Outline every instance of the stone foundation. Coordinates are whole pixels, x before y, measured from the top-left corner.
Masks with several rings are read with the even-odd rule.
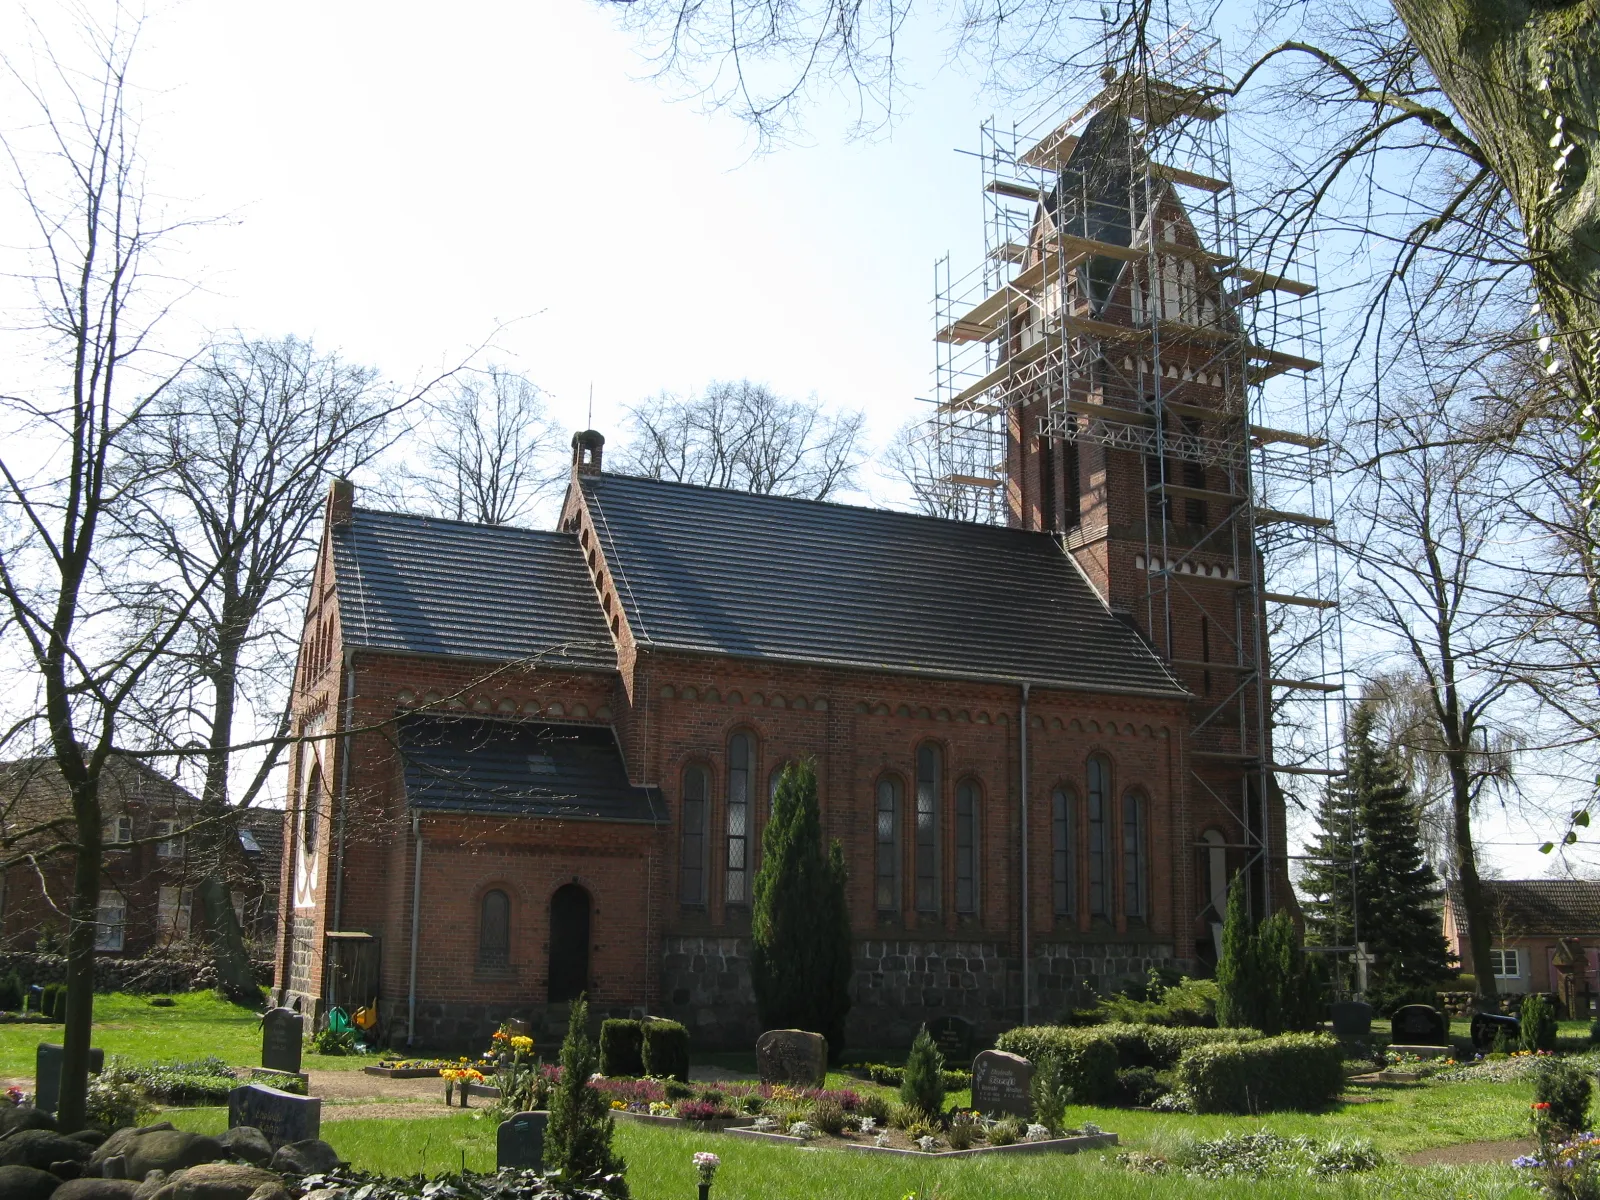
[[[851,1047],[908,1045],[921,1024],[942,1015],[959,1015],[975,1023],[978,1040],[987,1041],[1022,1021],[1021,964],[1016,955],[998,942],[869,940],[856,943],[848,1031]],[[761,1032],[749,972],[748,939],[670,936],[664,939],[660,1013],[686,1024],[697,1049],[743,1049],[752,1046]],[[1033,948],[1030,1020],[1041,1024],[1058,1020],[1068,1009],[1090,1002],[1095,994],[1144,979],[1152,967],[1182,968],[1169,943],[1121,942],[1046,943]]]

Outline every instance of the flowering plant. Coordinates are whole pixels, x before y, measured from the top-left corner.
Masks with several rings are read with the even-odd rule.
[[[701,1151],[693,1154],[693,1163],[697,1173],[699,1184],[708,1187],[712,1184],[716,1172],[720,1164],[720,1157],[714,1153]]]
[[[28,1095],[23,1089],[15,1086],[11,1086],[6,1089],[5,1098],[8,1103],[14,1106],[19,1106],[26,1102]]]
[[[705,1100],[683,1100],[676,1105],[675,1114],[679,1118],[692,1121],[703,1121],[730,1116],[732,1114],[726,1108]]]
[[[534,1045],[534,1041],[532,1037],[524,1035],[515,1035],[510,1038],[510,1044],[514,1052],[523,1054],[532,1052]]]
[[[475,1068],[467,1066],[442,1069],[440,1073],[443,1078],[453,1081],[480,1082],[485,1078],[483,1073]]]

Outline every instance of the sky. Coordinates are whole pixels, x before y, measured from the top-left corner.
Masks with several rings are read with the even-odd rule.
[[[909,31],[910,101],[890,131],[855,141],[836,98],[821,99],[800,141],[760,156],[750,130],[727,113],[708,113],[678,86],[653,78],[636,36],[617,27],[613,11],[583,0],[524,3],[189,3],[151,9],[135,67],[151,191],[172,215],[216,219],[183,233],[166,273],[199,286],[183,295],[164,336],[179,353],[218,330],[308,337],[401,383],[433,376],[472,356],[523,371],[544,390],[557,427],[619,433],[625,406],[720,379],[750,377],[783,393],[865,412],[873,445],[916,416],[931,388],[933,261],[949,250],[958,274],[979,262],[983,247],[978,162],[956,150],[976,146],[978,122],[999,108],[962,65],[945,65],[936,31]],[[1490,859],[1508,874],[1541,874],[1550,862],[1530,850],[1545,834],[1524,820],[1490,815],[1483,832]],[[25,8],[0,10],[0,42],[15,62],[29,55]],[[64,7],[37,5],[30,11],[58,49],[71,40]],[[8,253],[27,240],[2,200]],[[866,498],[882,501],[895,487],[868,469]]]

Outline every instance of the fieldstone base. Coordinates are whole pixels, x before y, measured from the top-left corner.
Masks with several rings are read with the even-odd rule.
[[[907,1046],[921,1024],[946,1014],[972,1020],[979,1043],[1022,1021],[1021,962],[1001,942],[868,939],[856,944],[848,1034],[851,1046]],[[696,1048],[744,1049],[753,1046],[761,1031],[750,981],[748,939],[672,936],[664,938],[661,1013],[688,1026]],[[1087,942],[1037,944],[1032,952],[1030,1020],[1044,1024],[1126,982],[1142,981],[1153,967],[1183,968],[1169,943],[1119,943]]]

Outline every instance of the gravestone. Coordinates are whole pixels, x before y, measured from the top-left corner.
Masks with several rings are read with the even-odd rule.
[[[795,1029],[766,1031],[758,1040],[756,1050],[759,1077],[763,1084],[795,1084],[806,1087],[822,1087],[825,1081],[827,1061],[827,1041],[822,1035]]]
[[[35,1107],[44,1112],[54,1113],[58,1105],[64,1052],[64,1048],[60,1044],[39,1043],[36,1052]],[[92,1047],[89,1052],[89,1069],[91,1073],[98,1074],[103,1070],[104,1050]]]
[[[1391,1041],[1397,1045],[1444,1046],[1449,1044],[1447,1020],[1438,1010],[1428,1005],[1414,1004],[1401,1007],[1394,1012],[1391,1019]]]
[[[262,1041],[261,1064],[264,1068],[296,1074],[301,1070],[303,1047],[303,1016],[291,1009],[279,1007],[268,1010],[262,1017]]]
[[[299,1096],[288,1092],[258,1084],[247,1084],[230,1090],[228,1127],[249,1126],[257,1128],[274,1146],[320,1138],[320,1098]]]
[[[497,1135],[497,1169],[512,1168],[542,1169],[543,1144],[549,1113],[544,1111],[525,1111],[517,1113],[499,1125]]]
[[[1373,1010],[1370,1004],[1359,1001],[1334,1001],[1331,1007],[1331,1021],[1333,1033],[1340,1036],[1363,1036],[1370,1033]]]
[[[1003,1051],[986,1050],[973,1059],[971,1096],[973,1108],[985,1114],[1005,1113],[1027,1118],[1032,1113],[1031,1086],[1034,1070],[1032,1063],[1021,1056]]]
[[[950,1015],[938,1019],[928,1025],[929,1033],[947,1063],[953,1065],[968,1061],[972,1053],[973,1027],[972,1023],[958,1016]]]
[[[1504,1033],[1506,1040],[1515,1046],[1520,1042],[1520,1020],[1515,1016],[1479,1012],[1472,1017],[1470,1031],[1474,1048],[1482,1052],[1491,1049],[1499,1034]]]

